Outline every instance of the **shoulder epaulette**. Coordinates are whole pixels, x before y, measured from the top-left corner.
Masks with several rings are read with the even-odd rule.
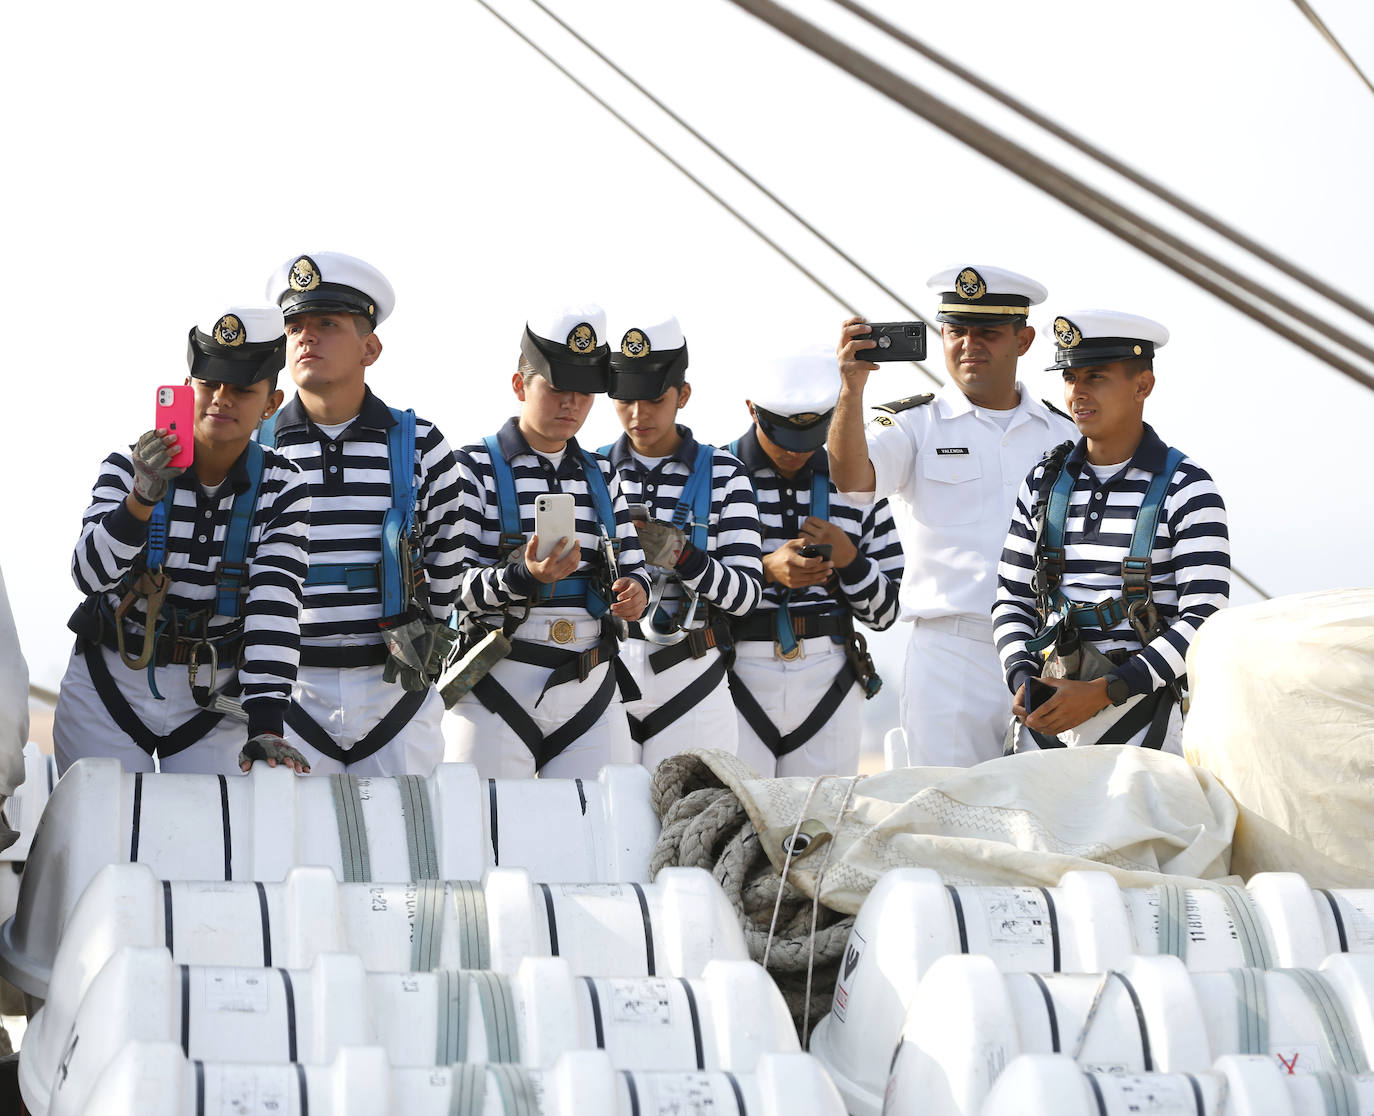
[[[1042,399],[1041,402],[1049,411],[1066,419],[1073,421],[1070,415],[1061,410],[1048,400]]]
[[[910,396],[883,404],[875,405],[873,409],[891,414],[895,414],[911,408],[928,404],[936,397],[931,393]]]

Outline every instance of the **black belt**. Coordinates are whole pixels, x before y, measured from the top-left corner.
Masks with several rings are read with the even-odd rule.
[[[230,634],[206,637],[186,636],[165,631],[155,639],[153,662],[156,666],[185,665],[190,662],[192,654],[207,645],[214,648],[217,661],[221,663],[236,663],[243,641],[243,630],[236,630]],[[101,629],[99,641],[100,646],[119,653],[119,648],[115,626],[116,621],[110,620]],[[89,646],[89,640],[82,640]]]
[[[300,650],[300,666],[338,669],[365,666],[371,667],[384,665],[388,656],[387,647],[381,643],[350,646],[302,646]]]
[[[848,612],[806,613],[792,612],[791,617],[793,630],[798,640],[807,638],[846,636],[852,628],[852,617]],[[731,621],[730,628],[735,641],[776,641],[777,635],[775,609],[753,613],[745,619]]]
[[[776,727],[756,699],[734,671],[729,673],[729,688],[737,711],[774,756],[781,758],[805,745],[828,721],[837,710],[858,678],[847,656],[843,665],[819,702],[801,724],[785,735]]]
[[[733,637],[729,626],[722,617],[705,626],[688,630],[684,638],[676,643],[662,646],[647,655],[649,665],[655,674],[660,674],[688,658],[700,659],[713,649],[719,649],[722,655],[733,661]],[[642,628],[638,622],[629,625],[630,638],[643,639]]]
[[[118,688],[97,645],[83,639],[77,643],[82,650],[93,684],[107,711],[120,729],[150,756],[172,757],[201,740],[216,727],[225,714],[209,710],[200,711],[170,733],[163,736],[156,735],[143,724]],[[220,692],[225,696],[233,697],[241,690],[236,676]]]
[[[325,756],[347,766],[372,756],[389,743],[415,716],[430,691],[426,689],[418,691],[405,691],[400,699],[372,729],[349,749],[340,748],[322,727],[296,702],[292,701],[287,712],[286,721],[299,737]]]

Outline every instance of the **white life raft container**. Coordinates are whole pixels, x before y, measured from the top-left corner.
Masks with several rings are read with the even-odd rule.
[[[1098,973],[1123,966],[1133,956],[1168,954],[1182,958],[1191,970],[1221,970],[1244,967],[1313,968],[1332,952],[1374,949],[1374,891],[1315,891],[1297,874],[1269,873],[1254,876],[1247,887],[1182,888],[1173,885],[1122,890],[1108,872],[1065,872],[1058,887],[951,886],[930,869],[906,868],[885,872],[865,901],[851,930],[829,1011],[811,1037],[810,1050],[828,1067],[854,1112],[874,1116],[880,1110],[891,1047],[872,1041],[875,1034],[895,1037],[922,976],[940,957],[963,954],[986,955],[1002,973]]]
[[[55,757],[42,754],[37,744],[31,741],[23,749],[25,780],[4,802],[4,812],[9,825],[17,834],[16,840],[0,852],[0,923],[9,918],[15,913],[19,894],[20,873],[29,854],[31,843],[40,818],[57,780]]]
[[[931,966],[911,1001],[887,1083],[886,1116],[975,1116],[1003,1067],[1021,1053],[1063,1053],[1075,1056],[1080,1066],[1120,1074],[1204,1072],[1219,1055],[1260,1054],[1322,1072],[1368,1073],[1374,1019],[1374,956],[1345,954],[1328,957],[1320,971],[1238,969],[1227,972],[1189,973],[1174,956],[1135,957],[1120,969],[1100,976],[1069,974],[1002,974],[987,957],[949,956]]]
[[[57,950],[47,993],[61,1015],[73,1016],[91,980],[122,946],[166,947],[180,964],[308,968],[323,953],[356,953],[367,971],[489,969],[512,974],[528,956],[560,956],[581,976],[700,976],[709,961],[750,959],[736,915],[716,880],[702,868],[668,867],[650,884],[537,884],[523,868],[490,868],[480,883],[427,881],[409,884],[344,884],[325,868],[293,868],[282,883],[159,881],[146,864],[119,864],[101,868],[74,909]]]
[[[760,1053],[797,1053],[797,1036],[781,994],[765,971],[753,961],[714,961],[698,979],[577,977],[562,958],[528,958],[510,975],[477,970],[367,974],[356,955],[324,954],[303,970],[177,965],[166,950],[126,946],[97,974],[74,1017],[64,1016],[53,999],[33,1017],[20,1052],[19,1089],[32,1112],[40,1116],[66,1091],[86,1095],[121,1048],[130,1041],[177,1042],[188,1058],[211,1061],[327,1063],[346,1045],[382,1046],[393,1067],[498,1062],[548,1068],[566,1050],[604,1049],[620,1069],[753,1071]]]
[[[474,1064],[420,1070],[390,1067],[384,1051],[374,1047],[346,1048],[330,1063],[313,1065],[257,1064],[190,1061],[175,1043],[130,1043],[101,1076],[87,1104],[73,1108],[60,1093],[49,1116],[181,1116],[192,1113],[274,1112],[282,1116],[453,1116],[637,1116],[641,1114],[717,1116],[844,1116],[843,1102],[819,1064],[806,1054],[762,1054],[753,1072],[691,1071],[619,1071],[602,1050],[563,1053],[550,1069]]]
[[[281,880],[298,865],[324,865],[345,882],[479,879],[488,866],[522,866],[543,882],[648,881],[648,861],[660,827],[649,801],[649,775],[641,765],[607,765],[597,779],[481,780],[472,765],[440,764],[430,777],[296,776],[287,769],[256,764],[249,775],[125,774],[116,759],[93,758],[77,761],[57,784],[35,838],[23,878],[17,913],[0,931],[0,974],[31,995],[43,996],[56,944],[80,895],[99,869],[109,863],[142,862],[164,880]]]
[[[1374,1077],[1337,1072],[1288,1073],[1276,1058],[1260,1056],[1222,1056],[1209,1072],[1192,1074],[1123,1074],[1085,1069],[1065,1055],[1021,1055],[1008,1066],[992,1086],[979,1116],[1223,1116],[1355,1116],[1374,1111]]]

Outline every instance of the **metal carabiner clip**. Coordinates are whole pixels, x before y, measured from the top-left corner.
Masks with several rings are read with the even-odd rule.
[[[657,627],[654,620],[662,601],[665,591],[674,578],[670,572],[665,570],[656,579],[640,626],[645,640],[653,644],[665,646],[676,644],[687,637],[687,630],[695,620],[699,596],[683,585],[683,591],[688,602],[688,608],[681,620],[674,618],[672,627],[666,632]]]

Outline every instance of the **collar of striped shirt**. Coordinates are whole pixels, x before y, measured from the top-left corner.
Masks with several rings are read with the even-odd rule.
[[[1143,427],[1143,438],[1126,467],[1141,469],[1153,474],[1161,472],[1165,467],[1168,448],[1149,424],[1145,423]],[[1086,458],[1086,438],[1080,437],[1065,461],[1065,468],[1071,471],[1074,476],[1079,476]]]
[[[749,474],[753,475],[765,469],[777,472],[776,466],[758,442],[755,428],[751,426],[747,433],[740,438],[738,444],[738,456]],[[828,457],[825,448],[820,448],[815,451],[794,477],[794,481],[807,481],[815,471],[829,476]]]
[[[699,447],[689,428],[677,423],[676,429],[683,439],[676,450],[664,460],[675,460],[687,466],[690,471],[695,465]],[[618,470],[631,466],[637,467],[637,462],[633,456],[633,451],[628,435],[624,434],[614,443],[608,456],[613,466]]]
[[[374,394],[369,387],[365,387],[365,392],[360,412],[354,421],[365,427],[381,430],[388,430],[395,425],[395,421],[387,405]],[[307,426],[311,421],[297,395],[284,405],[279,414],[276,426],[278,432]]]
[[[505,460],[510,463],[517,455],[525,454],[544,456],[531,448],[519,427],[518,417],[512,417],[500,428],[496,436],[498,445]],[[570,437],[564,447],[566,452],[564,460],[580,460],[582,451],[575,437]]]
[[[226,476],[231,490],[235,493],[243,492],[249,488],[251,483],[247,467],[248,447],[243,451],[231,466]],[[186,472],[172,480],[172,487],[192,489],[199,484],[194,461]],[[223,495],[222,488],[218,494]]]

